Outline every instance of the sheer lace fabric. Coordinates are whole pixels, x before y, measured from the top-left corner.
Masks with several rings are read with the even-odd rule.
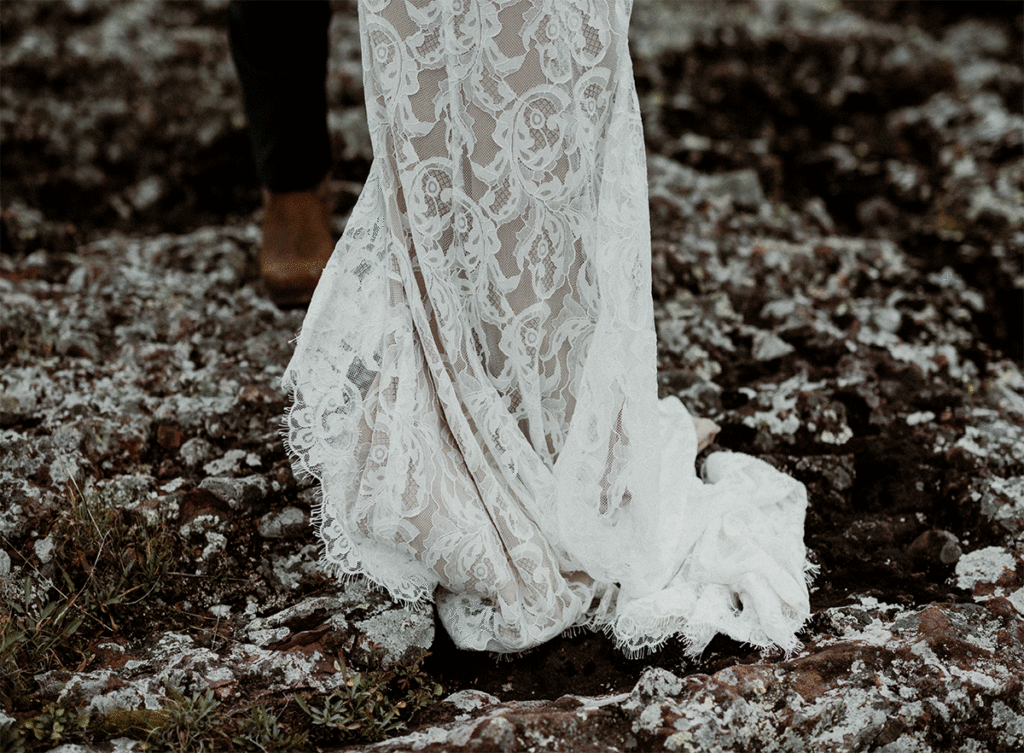
[[[574,625],[609,630],[626,651],[642,652],[679,633],[698,653],[717,631],[762,646],[796,647],[795,632],[809,613],[802,532],[806,497],[803,486],[755,458],[722,452],[709,457],[704,482],[695,477],[696,438],[691,419],[677,399],[657,401],[645,152],[627,44],[629,0],[361,0],[359,7],[367,109],[375,158],[369,178],[313,298],[284,380],[294,397],[284,430],[298,469],[319,479],[322,497],[318,520],[326,564],[338,575],[363,574],[398,598],[416,601],[436,598],[441,619],[458,646],[509,653],[538,645]]]

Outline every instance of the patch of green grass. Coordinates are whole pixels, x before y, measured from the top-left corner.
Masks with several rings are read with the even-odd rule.
[[[13,709],[30,710],[37,693],[34,675],[54,669],[76,670],[86,667],[90,660],[89,647],[102,638],[149,632],[153,620],[182,621],[165,598],[173,580],[166,575],[172,571],[180,541],[165,524],[147,525],[139,513],[114,507],[92,493],[69,489],[69,505],[58,514],[51,531],[52,558],[42,569],[22,579],[20,598],[0,600],[0,703]]]
[[[306,732],[289,730],[279,722],[279,715],[265,706],[254,706],[246,716],[229,716],[211,689],[199,690],[186,694],[174,687],[168,687],[168,702],[161,710],[144,712],[118,711],[106,715],[104,724],[109,728],[117,727],[123,735],[143,740],[143,750],[153,753],[297,753],[308,750]]]
[[[144,750],[156,753],[287,753],[311,750],[313,745],[379,741],[404,729],[414,712],[437,701],[443,689],[421,670],[424,656],[384,669],[382,652],[376,647],[352,673],[341,656],[335,668],[348,680],[342,689],[329,696],[296,698],[296,707],[289,702],[249,708],[245,714],[226,709],[210,688],[185,693],[169,687],[167,703],[160,709],[123,709],[89,717],[77,707],[74,692],[60,702],[45,704],[36,675],[53,670],[77,672],[90,667],[93,647],[104,640],[131,642],[151,635],[155,624],[162,630],[190,629],[190,617],[173,607],[180,600],[178,572],[194,567],[188,543],[167,523],[149,523],[137,512],[117,506],[97,493],[70,489],[66,506],[48,523],[52,545],[46,564],[27,561],[29,572],[0,602],[0,707],[18,719],[0,725],[0,750],[15,753],[46,750],[65,742],[101,743],[120,736],[142,741]]]
[[[444,689],[422,671],[422,662],[425,657],[421,657],[384,669],[374,669],[363,673],[355,672],[350,673],[343,688],[322,699],[321,705],[312,705],[298,695],[293,698],[318,730],[319,743],[373,742],[385,739],[404,729],[408,718],[417,711],[437,701]]]
[[[49,750],[56,745],[69,742],[100,742],[118,737],[128,737],[142,742],[142,750],[152,753],[299,753],[308,750],[306,732],[289,730],[279,722],[279,715],[264,706],[253,707],[247,716],[230,717],[210,688],[186,694],[174,687],[167,687],[168,700],[162,709],[116,710],[91,719],[77,710],[54,703],[47,704],[40,713],[0,725],[0,750],[12,753]]]
[[[19,706],[26,697],[30,698],[35,686],[32,675],[52,669],[83,664],[87,661],[85,642],[78,633],[86,617],[77,609],[77,598],[72,597],[62,601],[49,601],[35,579],[27,576],[22,583],[22,596],[20,600],[9,599],[0,608],[0,699]]]
[[[220,702],[209,687],[204,692],[196,691],[187,696],[173,687],[168,687],[170,702],[162,709],[160,717],[145,741],[145,749],[162,753],[205,753],[231,749],[231,742],[220,713]]]
[[[250,715],[239,722],[231,738],[236,750],[248,753],[287,753],[307,750],[308,733],[304,731],[298,732],[290,732],[279,723],[280,716],[263,706],[256,706],[251,710]]]
[[[142,617],[142,625],[151,624],[153,602],[157,601],[166,582],[166,576],[175,563],[177,536],[164,524],[148,525],[139,512],[112,506],[91,493],[82,494],[75,490],[72,509],[59,517],[54,532],[55,567],[69,591],[85,595],[90,620],[105,633],[116,636],[124,623]],[[145,602],[149,602],[145,609],[138,608]]]
[[[104,740],[122,737],[143,740],[149,735],[150,731],[160,725],[164,719],[164,712],[160,710],[141,708],[143,709],[115,709],[105,714],[98,715],[90,721],[89,734],[93,740]]]

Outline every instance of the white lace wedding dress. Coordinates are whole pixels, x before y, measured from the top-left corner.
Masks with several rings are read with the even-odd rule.
[[[803,524],[807,496],[802,485],[753,457],[719,451],[706,460],[703,482],[694,475],[697,441],[692,420],[678,399],[657,400],[644,142],[627,45],[630,0],[359,0],[366,101],[375,158],[370,176],[313,298],[283,383],[294,395],[284,430],[298,469],[319,479],[322,496],[318,519],[326,564],[338,575],[362,574],[402,600],[436,600],[440,617],[457,646],[508,653],[535,646],[576,625],[609,631],[624,650],[637,655],[679,634],[699,653],[717,631],[759,646],[797,647],[795,633],[809,614]]]

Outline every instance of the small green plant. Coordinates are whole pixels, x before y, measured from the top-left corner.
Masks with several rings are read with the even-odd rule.
[[[249,753],[290,753],[294,751],[302,751],[307,750],[308,732],[290,733],[279,724],[279,716],[263,706],[257,706],[252,709],[249,715],[238,724],[232,738],[236,750],[245,751]]]
[[[309,706],[296,695],[296,701],[315,725],[335,730],[343,734],[354,733],[371,740],[382,739],[401,728],[402,722],[398,715],[406,703],[387,704],[377,685],[364,679],[361,674],[356,673],[349,677],[342,689],[326,698],[322,707],[318,708]]]
[[[89,717],[74,710],[55,703],[49,703],[43,708],[42,712],[24,723],[25,728],[34,736],[35,740],[45,743],[48,747],[82,739],[89,722]]]
[[[295,696],[295,701],[312,722],[328,736],[336,737],[339,742],[375,742],[395,734],[405,727],[407,718],[416,711],[434,702],[443,692],[443,688],[422,672],[421,666],[424,656],[386,669],[376,669],[363,673],[355,672],[349,673],[345,683],[341,688],[325,698],[321,706],[312,706],[299,696]]]
[[[26,741],[24,727],[17,722],[13,720],[0,723],[0,750],[10,753],[26,753]]]
[[[224,721],[219,711],[220,702],[215,696],[213,690],[208,688],[204,691],[197,690],[186,696],[180,690],[169,686],[167,690],[171,700],[162,710],[159,722],[152,728],[145,744],[145,749],[157,753],[207,753],[220,750],[230,750],[230,739],[224,729]]]

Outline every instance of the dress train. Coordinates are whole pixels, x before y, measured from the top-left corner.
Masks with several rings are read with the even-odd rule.
[[[367,109],[375,157],[370,176],[313,298],[283,381],[294,397],[284,428],[297,471],[314,475],[322,487],[318,521],[326,565],[340,576],[362,574],[401,600],[436,600],[441,620],[459,647],[512,653],[534,646],[574,626],[608,630],[627,653],[641,654],[680,634],[697,654],[717,632],[758,646],[798,647],[795,634],[809,614],[803,529],[806,495],[803,485],[754,457],[720,451],[707,457],[703,479],[696,477],[697,431],[680,400],[657,400],[645,151],[627,44],[629,0],[360,0],[360,19]]]

